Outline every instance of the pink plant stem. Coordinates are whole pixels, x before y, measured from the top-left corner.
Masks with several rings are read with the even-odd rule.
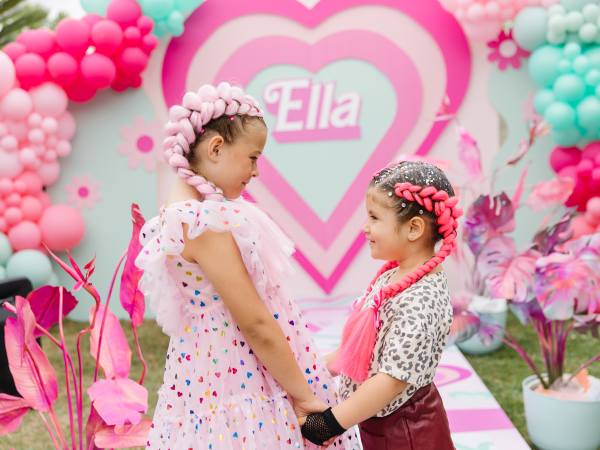
[[[571,381],[579,372],[598,360],[600,360],[600,354],[597,355],[585,363],[580,366],[571,376],[568,381]]]
[[[142,355],[141,349],[139,343],[137,334],[136,329],[136,328],[132,323],[132,328],[136,344],[136,345],[138,356],[141,361],[143,365],[143,369],[139,383],[141,385],[143,385],[143,381],[144,381],[147,369],[147,365]]]
[[[76,431],[74,422],[71,390],[69,378],[69,375],[66,346],[64,337],[63,322],[63,288],[61,285],[59,288],[59,331],[61,340],[63,355],[65,370],[65,375],[66,387],[68,404],[71,438],[73,450],[77,448],[75,440]],[[81,430],[79,433],[79,448],[82,449]],[[78,416],[78,422],[82,423],[82,418]]]
[[[53,444],[56,450],[60,450],[60,448],[52,431],[46,419],[41,411],[37,410],[37,411],[45,425],[48,432],[53,442]]]

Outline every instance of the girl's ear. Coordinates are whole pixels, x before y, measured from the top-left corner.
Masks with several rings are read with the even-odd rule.
[[[211,138],[208,142],[207,146],[207,150],[206,150],[209,161],[216,161],[219,155],[219,152],[224,143],[223,137],[217,134]]]
[[[407,238],[413,242],[421,238],[425,233],[426,229],[426,225],[424,220],[420,217],[416,216],[411,219],[407,222],[408,230]]]

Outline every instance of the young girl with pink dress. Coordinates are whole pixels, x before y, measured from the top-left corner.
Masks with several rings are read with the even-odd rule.
[[[308,414],[322,411],[338,402],[337,388],[291,294],[285,287],[285,280],[291,273],[290,257],[294,250],[293,243],[260,208],[241,197],[242,191],[259,174],[257,162],[263,151],[267,137],[267,130],[259,103],[238,88],[222,82],[217,88],[209,85],[202,86],[197,93],[186,92],[182,104],[170,109],[164,144],[166,160],[179,177],[159,215],[145,223],[140,238],[144,247],[135,263],[145,272],[140,285],[165,333],[171,336],[163,381],[147,446],[153,450],[243,450],[304,448],[300,429]],[[336,439],[336,449],[359,449],[356,434],[345,433]],[[318,448],[307,441],[306,448]]]

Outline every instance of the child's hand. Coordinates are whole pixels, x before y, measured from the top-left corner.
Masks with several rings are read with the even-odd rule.
[[[298,420],[300,426],[303,426],[306,420],[306,418],[309,414],[322,412],[326,410],[328,407],[324,402],[315,397],[310,398],[302,401],[294,399],[293,404],[293,408]]]

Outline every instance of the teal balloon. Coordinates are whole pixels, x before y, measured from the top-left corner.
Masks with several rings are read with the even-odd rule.
[[[184,31],[184,19],[182,15],[179,11],[173,11],[170,15],[167,20],[167,25],[170,32],[173,36],[178,37],[182,35]]]
[[[203,0],[175,0],[175,9],[179,11],[192,11],[199,7],[203,2]]]
[[[514,19],[513,28],[513,39],[518,43],[520,47],[530,51],[534,50],[542,45],[546,42],[547,22],[547,9],[536,5],[536,7],[528,7],[521,10]]]
[[[564,46],[563,51],[564,55],[569,59],[573,59],[580,55],[582,51],[581,46],[578,42],[569,42]]]
[[[555,142],[560,146],[567,147],[575,146],[582,137],[582,135],[580,131],[575,125],[564,130],[551,129],[550,134],[551,139]]]
[[[556,100],[556,98],[552,90],[548,89],[542,89],[535,94],[533,102],[534,107],[539,114],[544,115],[545,110],[550,104]]]
[[[577,118],[578,125],[588,130],[600,127],[600,100],[595,96],[589,96],[580,101],[576,108]]]
[[[56,287],[60,285],[60,281],[57,274],[53,271],[52,272],[50,276],[46,281],[44,284],[45,285],[55,286]]]
[[[590,67],[593,68],[600,70],[600,46],[595,45],[597,46],[593,46],[583,54],[589,59],[590,63]]]
[[[570,60],[565,58],[563,58],[558,62],[557,66],[557,70],[559,74],[571,73],[572,69],[572,64]]]
[[[588,57],[584,55],[579,55],[581,56],[576,57],[573,62],[573,68],[576,73],[581,75],[585,74],[588,70],[590,70],[591,65],[590,61]]]
[[[590,0],[560,0],[560,4],[565,7],[566,10],[569,11],[576,10],[581,11],[585,5],[593,2]]]
[[[2,266],[0,266],[0,280],[3,280],[7,278],[6,269]]]
[[[580,76],[573,74],[563,74],[557,78],[553,86],[553,91],[557,99],[569,102],[578,102],[585,94],[586,86],[583,80]]]
[[[0,265],[6,265],[6,264],[10,257],[14,253],[12,247],[8,238],[4,233],[0,233]]]
[[[52,266],[50,261],[46,255],[36,250],[22,250],[12,255],[8,261],[6,266],[7,278],[24,277],[29,279],[34,289],[36,289],[44,285],[52,273]]]
[[[544,117],[548,124],[552,125],[554,130],[565,130],[575,125],[576,113],[574,108],[565,102],[559,101],[555,101],[546,108],[544,113]]]
[[[169,33],[169,28],[166,20],[162,20],[160,21],[156,21],[155,23],[155,27],[153,31],[153,32],[157,37],[161,37]]]
[[[584,78],[585,82],[590,86],[594,86],[594,87],[600,84],[600,72],[599,70],[594,68],[588,71]]]
[[[557,70],[557,66],[563,55],[561,49],[557,47],[548,45],[543,45],[534,51],[529,59],[528,67],[530,76],[538,84],[544,87],[551,87],[559,74]]]
[[[174,8],[174,0],[139,0],[139,2],[145,15],[150,17],[156,21],[160,20],[167,19],[173,10]]]
[[[83,9],[88,13],[93,13],[98,14],[102,16],[106,16],[106,11],[109,4],[112,0],[80,0],[80,3]]]

